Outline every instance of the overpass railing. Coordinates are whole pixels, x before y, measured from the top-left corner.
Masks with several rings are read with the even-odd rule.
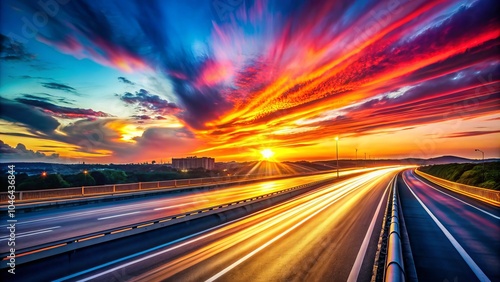
[[[479,200],[485,202],[489,203],[495,206],[500,207],[500,191],[483,188],[462,184],[455,182],[450,181],[437,177],[428,174],[416,169],[415,171],[418,175],[427,180],[431,182],[447,189]]]
[[[149,182],[144,182],[121,184],[90,186],[37,190],[18,191],[14,192],[15,201],[26,202],[40,200],[48,200],[107,195],[153,190],[173,188],[181,188],[194,187],[206,185],[214,185],[226,183],[262,179],[276,178],[284,175],[270,175],[256,174],[254,175],[242,175],[202,178],[183,179]],[[0,204],[8,204],[9,196],[13,193],[5,192],[0,192]],[[330,172],[328,171],[316,171],[316,172],[297,174],[289,174],[285,176],[295,175],[298,176]]]

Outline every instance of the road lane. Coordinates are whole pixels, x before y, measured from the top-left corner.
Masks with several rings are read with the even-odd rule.
[[[387,188],[398,169],[386,169],[365,174],[309,192],[295,199],[273,207],[215,229],[150,252],[144,252],[134,257],[109,263],[103,267],[98,266],[75,277],[66,277],[72,280],[118,281],[124,279],[132,281],[207,281],[213,280],[250,281],[291,281],[295,280],[310,281],[346,281],[354,268],[359,281],[370,281],[379,233],[372,230],[371,226],[381,226],[383,211],[380,207],[385,206],[387,198]],[[366,236],[369,238],[364,256],[361,263],[357,262],[357,255],[364,244]]]
[[[398,182],[403,213],[405,219],[418,277],[422,281],[481,281],[500,281],[500,273],[498,266],[500,262],[500,230],[499,209],[492,206],[488,206],[466,197],[421,180],[412,170],[408,170],[403,173],[403,178]]]
[[[26,238],[21,238],[15,243],[18,249],[34,246],[54,241],[87,234],[103,230],[168,216],[185,212],[253,197],[295,186],[336,177],[336,173],[314,175],[275,180],[271,180],[248,184],[229,186],[206,191],[188,192],[177,194],[170,194],[144,198],[139,198],[108,203],[103,203],[17,214],[16,231],[20,233],[30,232],[34,234]],[[46,232],[37,233],[33,231],[47,228],[56,225],[61,227],[55,232]],[[341,175],[347,175],[357,173],[362,170],[341,171]],[[0,252],[6,252],[9,247],[3,243],[0,247]],[[0,236],[6,236],[5,225],[0,226],[5,231]]]

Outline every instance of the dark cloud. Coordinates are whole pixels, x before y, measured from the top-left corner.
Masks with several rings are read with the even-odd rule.
[[[69,144],[77,145],[75,151],[95,154],[98,155],[104,155],[99,150],[104,150],[111,151],[119,155],[120,154],[130,149],[130,146],[121,142],[116,142],[121,138],[120,134],[109,128],[107,125],[115,120],[111,119],[98,119],[94,120],[82,119],[74,122],[68,125],[63,126],[59,129],[65,135],[54,135],[50,138]]]
[[[136,115],[132,116],[133,118],[141,120],[150,120],[151,118],[150,116],[146,115]]]
[[[51,89],[59,90],[71,93],[76,93],[76,89],[67,85],[61,83],[49,82],[42,82],[41,85],[46,88]]]
[[[0,33],[0,61],[32,61],[37,57],[33,54],[28,52],[25,47],[22,43],[18,42],[11,38]]]
[[[50,115],[62,118],[70,119],[79,118],[89,118],[106,117],[110,117],[112,116],[101,111],[95,111],[91,109],[86,109],[65,107],[56,105],[46,101],[41,100],[18,98],[15,100],[23,104],[33,106],[41,109],[45,112],[50,114]]]
[[[14,136],[19,137],[38,138],[37,137],[36,135],[32,135],[23,133],[15,132],[0,132],[0,135]]]
[[[147,110],[152,112],[158,115],[165,115],[177,113],[179,109],[175,103],[171,103],[157,95],[149,93],[147,90],[141,89],[133,94],[128,92],[119,97],[122,101],[128,104],[138,106],[139,110]]]
[[[38,76],[22,75],[20,76],[9,76],[12,78],[27,79],[25,80],[35,79],[52,80],[51,78]]]
[[[32,131],[39,131],[45,133],[51,133],[60,125],[58,121],[49,115],[33,107],[19,103],[14,102],[0,97],[0,118],[5,120],[19,124],[27,128]]]
[[[131,85],[135,85],[135,83],[131,81],[124,77],[118,77],[118,80],[123,83]]]
[[[17,144],[15,148],[10,146],[6,144],[0,139],[0,153],[2,156],[2,160],[29,161],[38,161],[57,160],[59,157],[59,155],[55,153],[48,155],[44,153],[51,152],[55,151],[45,151],[43,150],[35,151],[27,149],[25,145],[21,143]]]
[[[22,96],[26,99],[39,100],[47,102],[52,102],[52,99],[47,97],[42,97],[30,94],[22,94]]]
[[[61,103],[71,105],[73,105],[76,101],[72,99],[67,99],[69,98],[54,95],[46,93],[36,93],[36,95],[32,94],[27,94],[19,93],[21,94],[23,98],[28,99],[35,100],[39,100],[52,103]]]

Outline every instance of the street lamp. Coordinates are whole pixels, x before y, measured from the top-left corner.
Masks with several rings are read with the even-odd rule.
[[[339,178],[339,166],[338,151],[338,143],[339,137],[337,136],[335,137],[336,145],[336,151],[337,167],[337,178]]]
[[[482,158],[483,174],[483,181],[486,181],[485,174],[485,170],[484,157],[484,153],[483,151],[479,149],[475,149],[476,152],[481,152],[482,154]]]
[[[84,175],[84,185],[88,184],[85,182],[88,180],[86,180],[88,172],[89,171],[85,170],[83,171]]]

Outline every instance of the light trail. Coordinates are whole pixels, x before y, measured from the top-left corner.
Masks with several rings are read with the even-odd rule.
[[[402,168],[386,168],[349,179],[340,182],[317,190],[306,193],[298,198],[270,208],[200,236],[209,243],[199,246],[199,238],[190,239],[182,243],[182,249],[186,250],[186,254],[162,265],[158,268],[151,270],[147,273],[133,278],[133,281],[160,280],[170,277],[186,269],[243,243],[247,246],[241,250],[248,250],[247,255],[255,251],[264,249],[262,243],[269,242],[276,242],[286,230],[290,231],[300,226],[299,222],[305,223],[319,213],[333,204],[345,199],[345,204],[337,211],[342,214],[348,208],[353,207],[362,196],[385,179],[385,176],[401,169]],[[84,278],[82,282],[103,276],[113,271],[139,263],[144,263],[145,258],[141,257],[134,260],[124,262],[109,269]],[[178,249],[171,246],[168,250],[159,250],[155,253],[147,255],[148,259],[165,254]]]

